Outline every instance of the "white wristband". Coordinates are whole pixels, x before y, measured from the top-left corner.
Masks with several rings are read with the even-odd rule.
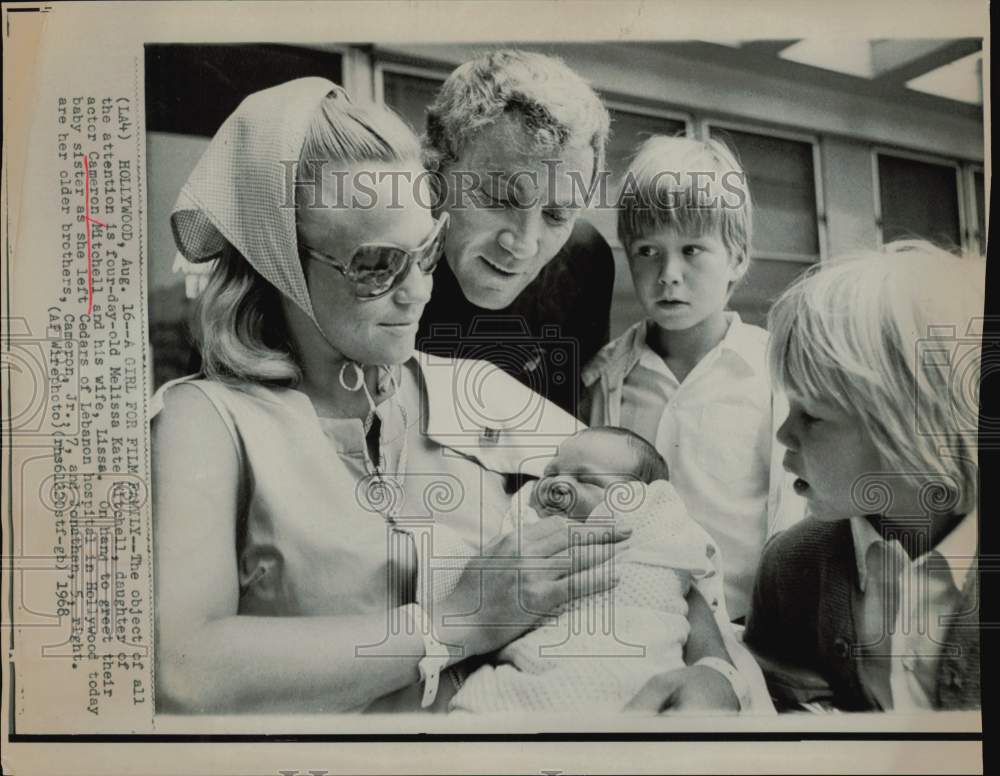
[[[450,661],[450,654],[446,646],[437,641],[433,634],[430,619],[423,607],[414,603],[403,607],[412,625],[422,637],[424,648],[424,655],[418,663],[418,669],[424,688],[421,707],[425,708],[433,704],[437,695],[441,673]]]
[[[748,709],[750,704],[750,688],[746,678],[732,665],[719,657],[705,657],[698,660],[694,665],[708,667],[722,674],[729,682],[732,689],[738,700],[740,712]]]

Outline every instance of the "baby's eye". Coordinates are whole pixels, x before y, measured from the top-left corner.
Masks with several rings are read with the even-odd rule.
[[[633,249],[632,255],[636,257],[647,258],[652,258],[658,255],[658,251],[655,246],[647,245],[640,245]]]
[[[687,256],[696,256],[705,251],[701,246],[697,245],[686,245],[683,249],[683,253]]]

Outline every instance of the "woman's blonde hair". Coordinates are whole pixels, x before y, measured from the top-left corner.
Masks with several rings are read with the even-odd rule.
[[[984,292],[985,264],[983,257],[959,257],[922,241],[901,241],[888,244],[881,250],[861,253],[821,264],[786,290],[769,314],[770,341],[767,364],[774,384],[809,401],[830,405],[859,420],[892,471],[919,487],[929,512],[958,511],[978,494],[978,409]]]
[[[196,331],[203,361],[202,372],[209,378],[231,382],[245,381],[294,385],[301,379],[301,372],[289,340],[279,292],[253,268],[235,248],[227,244],[212,273],[208,284],[199,299],[196,321]],[[297,207],[304,206],[307,195],[315,196],[318,177],[327,162],[345,166],[372,163],[400,162],[419,166],[420,148],[418,139],[400,118],[389,109],[378,105],[353,103],[342,92],[333,92],[320,103],[306,132],[296,172],[295,199]]]

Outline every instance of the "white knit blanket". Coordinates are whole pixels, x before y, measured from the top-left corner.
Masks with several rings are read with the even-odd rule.
[[[713,541],[689,516],[674,488],[665,481],[646,486],[636,483],[615,485],[607,489],[604,501],[577,530],[617,524],[633,527],[628,549],[608,563],[593,569],[594,574],[618,574],[621,582],[609,592],[576,599],[551,622],[530,631],[500,651],[497,663],[480,667],[469,675],[451,702],[450,709],[472,712],[571,711],[575,709],[618,711],[656,674],[683,666],[683,650],[689,630],[685,597],[694,581],[712,607],[723,611],[721,575],[717,573],[718,551]],[[424,570],[428,564],[418,563],[424,578],[417,581],[421,603],[446,597],[454,588],[461,571],[463,553],[467,564],[473,551],[440,526],[434,526],[434,555],[451,557],[446,569],[437,560],[430,580]],[[528,505],[530,483],[516,497],[504,523],[511,532],[540,519]]]

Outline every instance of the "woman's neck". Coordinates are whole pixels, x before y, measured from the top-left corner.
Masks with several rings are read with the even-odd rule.
[[[302,379],[296,388],[310,399],[319,417],[367,419],[371,409],[369,398],[377,405],[391,396],[395,389],[394,381],[388,378],[385,367],[374,365],[356,365],[332,347],[313,322],[288,303],[286,307],[286,317],[296,357],[302,372]],[[392,366],[393,374],[398,376],[398,367]],[[364,386],[360,383],[363,375]]]
[[[393,380],[386,380],[386,370],[377,366],[362,365],[367,393],[360,384],[357,369],[348,361],[342,359],[309,368],[303,364],[303,378],[297,388],[309,397],[319,416],[325,417],[366,419],[371,410],[369,395],[376,406],[391,396],[395,389]],[[350,390],[341,383],[341,372],[343,368],[344,384],[350,387],[359,386],[354,390]]]

